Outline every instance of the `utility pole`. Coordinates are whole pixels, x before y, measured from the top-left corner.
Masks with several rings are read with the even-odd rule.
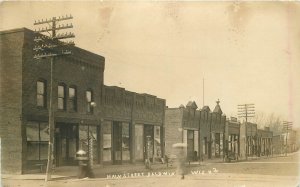
[[[53,167],[53,163],[54,155],[53,156],[54,148],[54,130],[55,126],[54,123],[53,100],[53,69],[55,57],[60,56],[67,55],[71,55],[71,47],[74,46],[74,42],[65,40],[66,39],[74,38],[75,36],[72,32],[66,33],[57,33],[57,31],[66,29],[73,28],[73,24],[69,24],[63,25],[65,24],[58,25],[59,22],[72,19],[74,18],[70,15],[59,17],[53,17],[49,19],[43,20],[38,20],[34,22],[34,25],[46,25],[46,27],[42,27],[35,31],[34,44],[35,44],[33,49],[34,53],[34,59],[46,59],[50,58],[50,91],[49,106],[48,110],[49,114],[49,140],[48,153],[46,173],[45,181],[51,180],[51,172]]]
[[[246,130],[247,128],[248,118],[256,116],[255,115],[255,108],[254,104],[241,104],[239,105],[238,106],[238,117],[241,118],[245,118],[246,124]],[[251,127],[250,144],[251,152],[253,151],[252,148],[252,143],[253,139],[252,134],[252,125],[251,123]],[[246,153],[246,157],[247,159],[248,149],[247,147]],[[246,138],[247,136],[247,129],[246,131]]]
[[[205,89],[204,84],[204,77],[203,80],[203,108],[204,106],[204,93],[205,95],[204,87]]]
[[[292,128],[292,124],[293,126],[292,122],[284,121],[283,122],[283,130],[286,131],[286,141],[285,152],[285,156],[287,156],[288,142],[288,136],[289,130],[293,129]]]

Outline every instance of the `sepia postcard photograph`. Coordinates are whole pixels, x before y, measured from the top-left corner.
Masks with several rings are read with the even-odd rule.
[[[189,1],[139,0],[111,1],[101,0],[79,1],[5,1],[0,2],[0,187],[186,187],[300,187],[300,1]]]

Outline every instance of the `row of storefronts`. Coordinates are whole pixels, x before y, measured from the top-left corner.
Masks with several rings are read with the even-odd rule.
[[[72,56],[53,57],[53,84],[50,88],[51,77],[50,72],[50,59],[35,60],[33,56],[34,40],[34,32],[25,28],[1,31],[1,47],[3,54],[1,58],[1,97],[0,101],[1,111],[0,127],[1,149],[1,173],[25,173],[42,165],[46,165],[48,154],[49,138],[49,112],[50,100],[53,107],[54,135],[54,153],[52,157],[56,167],[76,165],[75,154],[79,149],[87,152],[93,164],[118,164],[142,162],[147,158],[153,162],[160,160],[164,154],[164,113],[166,104],[165,100],[149,94],[140,94],[128,91],[123,88],[104,85],[104,78],[105,58],[101,56],[77,47],[72,48]],[[50,94],[51,88],[53,92],[51,99]]]
[[[186,152],[188,161],[211,159],[223,159],[229,155],[233,155],[237,159],[246,159],[252,156],[267,156],[271,155],[273,150],[272,143],[273,134],[269,128],[261,129],[257,129],[257,124],[249,123],[240,123],[235,117],[226,118],[221,109],[219,100],[212,112],[208,106],[205,106],[199,110],[195,102],[190,101],[186,106],[181,105],[179,108],[166,108],[165,116],[165,123],[166,135],[165,137],[166,145],[171,145],[179,141],[178,139],[187,144]],[[166,148],[166,155],[172,155],[172,150],[170,146]]]
[[[58,118],[55,121],[55,139],[54,159],[56,167],[71,165],[76,165],[75,153],[79,150],[83,150],[87,152],[93,164],[119,164],[141,162],[148,158],[152,161],[161,160],[163,152],[163,128],[165,100],[157,98],[151,95],[129,92],[122,88],[107,86],[103,86],[102,98],[110,97],[113,101],[118,97],[119,102],[114,104],[102,102],[102,113],[104,113],[99,120],[91,120],[87,118],[76,122],[76,118],[72,123],[66,121],[71,121],[70,119]],[[47,121],[43,122],[33,121],[27,121],[26,126],[27,147],[27,152],[26,156],[27,160],[27,169],[31,169],[37,163],[46,162],[48,151],[49,134]],[[143,102],[139,103],[136,98],[142,98]],[[151,101],[151,107],[148,106],[150,103],[144,103],[148,100]],[[139,104],[142,110],[136,111]],[[126,106],[125,101],[129,103],[129,107]]]
[[[120,87],[104,85],[104,76],[105,58],[101,56],[76,47],[72,49],[74,55],[67,57],[54,58],[53,75],[54,79],[52,89],[50,85],[50,61],[46,59],[35,61],[32,54],[34,32],[25,28],[1,32],[1,48],[3,52],[1,69],[6,76],[1,76],[2,91],[1,100],[1,125],[0,125],[2,173],[25,173],[47,162],[49,139],[49,106],[52,99],[54,122],[54,152],[53,159],[56,167],[76,165],[75,154],[79,149],[87,152],[93,164],[120,164],[142,162],[147,159],[154,163],[161,162],[165,157],[172,154],[172,145],[176,143],[187,143],[186,151],[188,161],[223,158],[230,152],[235,154],[241,158],[254,155],[269,155],[272,149],[272,132],[267,129],[258,131],[256,124],[244,123],[239,123],[236,118],[227,119],[221,109],[219,99],[213,111],[207,106],[203,106],[200,110],[194,101],[190,101],[187,105],[176,108],[166,108],[166,100],[149,94],[140,94],[126,90]],[[54,91],[50,100],[50,89]]]

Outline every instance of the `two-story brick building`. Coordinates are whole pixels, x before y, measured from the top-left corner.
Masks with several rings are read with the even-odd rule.
[[[53,105],[55,129],[54,148],[54,159],[56,166],[75,165],[74,155],[80,148],[88,151],[95,164],[108,163],[118,164],[143,159],[148,151],[144,152],[145,137],[150,136],[148,141],[152,143],[151,150],[156,157],[163,155],[163,129],[165,100],[146,94],[140,94],[126,91],[122,88],[105,86],[103,82],[105,61],[104,57],[73,46],[71,56],[54,57],[53,80]],[[5,31],[1,31],[0,35],[1,63],[1,92],[0,107],[1,117],[0,125],[2,173],[23,173],[35,167],[37,163],[46,163],[48,152],[49,133],[48,122],[50,95],[50,59],[33,60],[33,44],[34,32],[25,28]]]
[[[49,59],[33,60],[33,42],[34,32],[24,28],[5,31],[1,32],[1,127],[2,149],[2,172],[21,173],[38,162],[44,162],[47,158],[48,143],[49,139],[48,118],[50,83],[50,66]],[[100,103],[100,91],[103,84],[104,61],[104,57],[97,55],[76,47],[72,49],[74,55],[66,57],[59,57],[54,59],[53,84],[53,101],[55,121],[55,160],[57,165],[71,164],[74,160],[74,156],[79,145],[80,128],[78,124],[95,126],[99,123],[98,116],[101,114],[99,108],[92,108],[91,102]]]

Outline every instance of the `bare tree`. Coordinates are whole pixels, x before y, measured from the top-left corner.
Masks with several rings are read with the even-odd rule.
[[[273,131],[273,134],[280,134],[282,131],[282,122],[283,120],[281,116],[274,113],[272,113],[268,114],[260,111],[258,111],[253,119],[253,122],[257,124],[259,129],[260,128],[262,129],[265,127],[270,127],[270,130]]]

